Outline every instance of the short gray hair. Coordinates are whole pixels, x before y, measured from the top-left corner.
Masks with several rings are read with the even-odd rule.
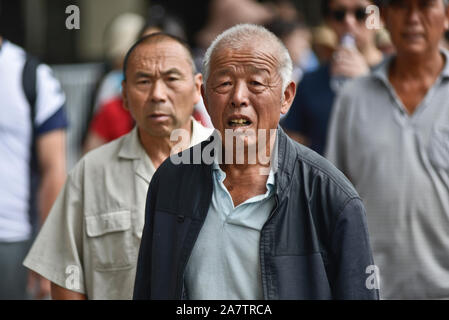
[[[293,66],[291,58],[287,49],[279,38],[262,26],[251,24],[239,24],[226,30],[215,39],[206,51],[203,61],[203,75],[204,79],[203,84],[206,87],[207,80],[210,74],[210,60],[217,48],[222,47],[236,49],[242,48],[244,43],[253,43],[258,40],[264,40],[275,46],[274,50],[278,50],[278,59],[279,63],[278,70],[280,76],[282,80],[282,89],[285,90],[288,85],[292,80],[292,74]]]

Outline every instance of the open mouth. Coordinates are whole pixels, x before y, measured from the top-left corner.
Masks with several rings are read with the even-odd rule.
[[[227,123],[229,127],[244,127],[249,126],[252,124],[251,120],[246,117],[242,116],[237,116],[230,118]]]

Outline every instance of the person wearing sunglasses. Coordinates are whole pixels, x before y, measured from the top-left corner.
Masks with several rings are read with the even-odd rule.
[[[440,41],[449,27],[449,0],[384,0],[382,15],[397,53],[390,57],[376,70],[369,75],[348,83],[338,97],[333,109],[329,130],[327,157],[351,179],[366,206],[370,238],[374,254],[374,260],[379,269],[381,293],[382,299],[449,299],[449,132],[449,51],[440,48]]]
[[[337,46],[330,62],[321,66],[318,70],[305,74],[298,87],[295,99],[289,112],[281,124],[290,136],[297,141],[309,147],[318,153],[323,154],[326,142],[328,122],[335,96],[341,88],[331,86],[332,79],[337,77],[348,79],[357,77],[366,74],[383,60],[382,52],[377,49],[375,42],[375,31],[366,27],[366,8],[374,3],[367,0],[323,0],[322,12],[326,23],[336,34],[339,43],[350,35],[354,40],[355,47],[348,48],[341,44]]]

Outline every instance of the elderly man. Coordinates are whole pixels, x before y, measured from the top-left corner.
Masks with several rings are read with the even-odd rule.
[[[375,284],[368,279],[373,261],[366,227],[363,204],[351,185],[339,171],[319,155],[289,139],[278,126],[280,113],[286,113],[294,98],[295,84],[291,79],[292,63],[288,52],[278,38],[262,27],[251,25],[237,25],[221,34],[208,49],[204,59],[205,82],[202,88],[203,99],[216,129],[213,138],[164,162],[155,174],[150,186],[147,198],[146,220],[141,245],[134,294],[135,299],[373,299],[378,296]],[[257,158],[251,151],[259,147]]]
[[[186,44],[174,37],[159,33],[142,38],[129,50],[124,63],[123,99],[125,108],[129,110],[136,122],[136,128],[129,134],[89,153],[81,160],[69,175],[64,190],[59,196],[45,224],[24,263],[28,267],[52,281],[52,297],[58,299],[131,299],[138,251],[144,220],[145,198],[149,183],[155,170],[169,155],[173,145],[178,141],[170,141],[172,130],[182,128],[190,138],[177,147],[185,148],[198,143],[210,136],[211,131],[192,120],[193,107],[201,98],[200,90],[202,79],[201,74],[196,74],[191,54]]]
[[[381,297],[388,299],[449,299],[449,160],[449,52],[439,49],[439,42],[449,25],[447,1],[398,0],[387,2],[383,10],[385,22],[398,54],[390,59],[377,71],[348,85],[337,102],[331,123],[327,155],[352,181],[365,203],[375,261],[380,269]]]

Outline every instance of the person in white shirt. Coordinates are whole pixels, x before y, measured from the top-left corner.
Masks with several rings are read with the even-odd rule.
[[[49,67],[36,61],[31,68],[30,57],[23,49],[0,36],[0,179],[0,299],[28,299],[27,288],[28,271],[21,264],[30,245],[33,234],[46,217],[64,182],[66,174],[65,163],[65,136],[67,121],[64,110],[65,96],[58,81],[53,75]],[[48,296],[50,289],[50,283],[30,272],[29,280],[36,280],[34,287],[36,298]],[[25,82],[32,84],[26,92]],[[35,97],[29,100],[27,93]]]

